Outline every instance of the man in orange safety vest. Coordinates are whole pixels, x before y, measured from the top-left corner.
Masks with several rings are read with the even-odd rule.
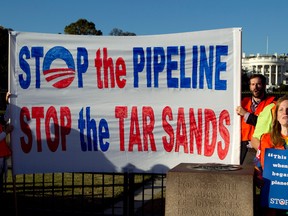
[[[252,95],[248,97],[244,97],[241,102],[241,106],[238,106],[236,109],[237,114],[241,116],[241,137],[240,160],[240,164],[243,164],[248,150],[252,152],[254,158],[257,152],[252,148],[251,144],[251,140],[257,121],[258,116],[266,106],[274,102],[276,97],[272,96],[268,96],[266,93],[266,77],[261,74],[252,74],[249,78],[249,88]]]

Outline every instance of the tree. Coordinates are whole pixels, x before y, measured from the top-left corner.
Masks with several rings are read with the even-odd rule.
[[[1,99],[1,103],[0,101],[1,106],[0,109],[4,109],[5,101],[5,97],[6,93],[8,89],[8,51],[9,35],[9,31],[13,30],[11,29],[7,29],[1,26],[0,27],[0,81]]]
[[[109,35],[114,36],[136,36],[136,34],[131,32],[125,32],[120,29],[116,28],[112,29],[112,30],[109,34]]]
[[[65,27],[64,32],[65,34],[82,35],[102,35],[102,31],[100,30],[96,30],[95,24],[92,22],[90,22],[85,19],[80,19],[76,22],[72,23],[69,25]]]
[[[272,92],[287,92],[288,90],[288,85],[282,84],[280,84],[279,88],[273,90],[275,91]]]
[[[249,79],[249,75],[247,71],[243,70],[242,69],[241,82],[241,90],[245,92],[245,91],[249,91],[250,90],[249,85],[249,81],[250,83]]]

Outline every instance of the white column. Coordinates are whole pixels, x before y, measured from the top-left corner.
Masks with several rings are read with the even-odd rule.
[[[279,85],[281,83],[278,83],[278,66],[276,63],[275,68],[275,81],[276,85]],[[282,80],[282,78],[279,79]]]
[[[280,73],[281,79],[281,83],[282,85],[285,79],[285,83],[287,86],[286,80],[286,76],[284,76],[285,70],[283,65],[280,65]]]
[[[269,74],[269,84],[271,87],[272,83],[272,69],[271,65],[268,65],[269,71],[268,70]]]
[[[264,75],[265,75],[264,72],[264,65],[261,65],[261,74]]]

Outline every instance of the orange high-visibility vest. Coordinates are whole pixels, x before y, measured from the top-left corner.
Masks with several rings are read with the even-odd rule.
[[[11,151],[9,147],[6,142],[6,141],[5,137],[4,139],[0,141],[0,157],[7,157],[11,156]],[[4,132],[3,131],[2,126],[0,126],[0,133]]]
[[[284,145],[280,145],[274,146],[272,142],[270,133],[266,133],[262,135],[260,140],[260,144],[259,148],[260,154],[257,156],[260,161],[262,169],[264,169],[264,164],[265,150],[268,148],[282,149],[282,150],[286,149],[284,147]]]
[[[242,117],[241,120],[241,141],[250,141],[255,129],[255,126],[248,124],[244,121],[244,117]],[[270,104],[274,101],[275,97],[271,96],[267,96],[266,99],[262,100],[258,105],[254,113],[254,114],[258,116],[266,106]],[[240,105],[246,110],[251,113],[252,111],[251,109],[252,101],[251,97],[244,97]]]

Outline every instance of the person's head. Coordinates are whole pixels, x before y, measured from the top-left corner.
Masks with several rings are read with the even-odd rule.
[[[252,74],[249,78],[249,88],[251,93],[254,98],[261,98],[265,95],[266,91],[266,77],[264,75],[260,74]]]
[[[271,134],[272,136],[272,141],[274,145],[282,144],[283,142],[281,144],[282,137],[281,133],[281,129],[284,127],[288,127],[288,95],[286,95],[279,98],[276,103],[275,112],[273,118]]]

